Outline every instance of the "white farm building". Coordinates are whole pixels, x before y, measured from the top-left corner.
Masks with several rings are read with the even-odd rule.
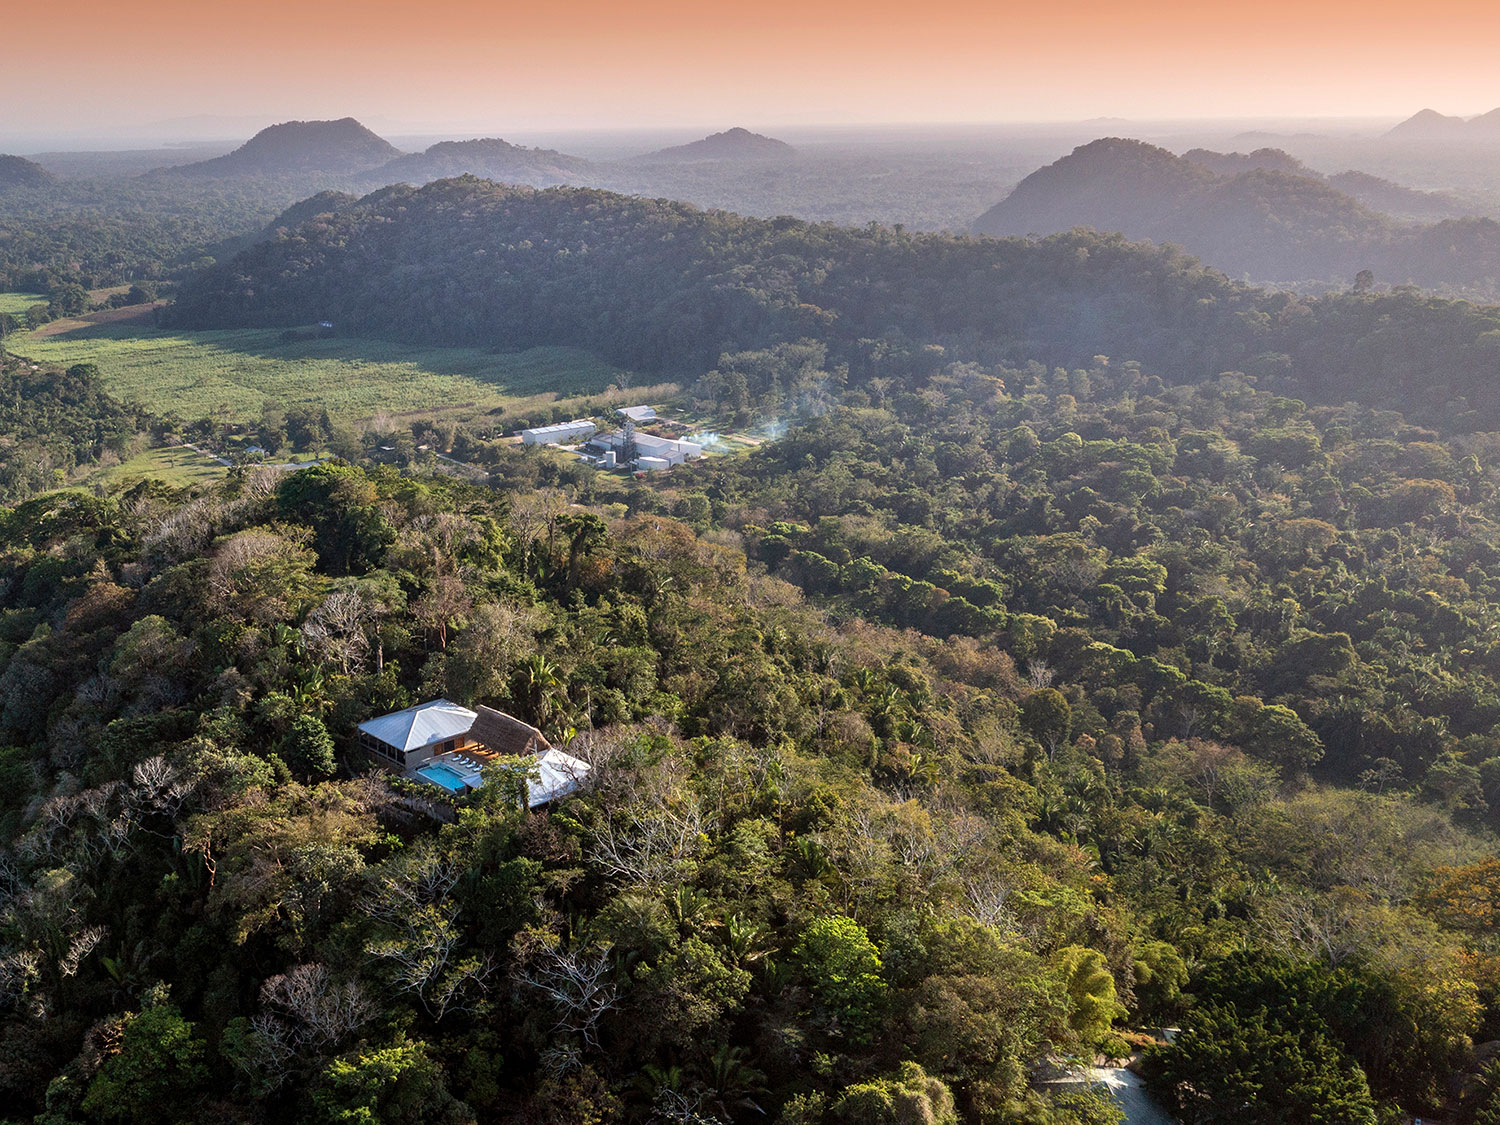
[[[637,433],[635,437],[635,444],[639,458],[652,458],[664,461],[669,465],[675,465],[703,456],[703,447],[697,443]]]
[[[531,445],[544,445],[557,444],[587,439],[595,433],[597,428],[593,422],[585,419],[571,421],[522,430],[521,437],[524,444]]]
[[[634,466],[646,470],[663,469],[703,456],[703,446],[697,443],[636,432],[633,436],[636,460]],[[616,431],[594,438],[585,449],[605,458],[613,451],[619,459],[630,441],[624,431]]]

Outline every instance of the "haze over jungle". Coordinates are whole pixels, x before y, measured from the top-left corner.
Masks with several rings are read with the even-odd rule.
[[[970,0],[532,5],[88,0],[64,10],[24,5],[0,19],[0,1125],[1414,1125],[1500,1125],[1500,160],[1499,7],[1475,2],[984,5]]]

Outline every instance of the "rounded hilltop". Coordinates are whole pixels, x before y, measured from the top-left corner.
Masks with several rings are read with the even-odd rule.
[[[783,141],[739,127],[734,127],[686,144],[664,148],[648,155],[643,159],[675,161],[757,159],[778,159],[796,155],[795,148]]]

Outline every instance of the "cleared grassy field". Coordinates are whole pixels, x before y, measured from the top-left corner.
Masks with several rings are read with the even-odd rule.
[[[713,454],[732,454],[741,453],[758,448],[764,441],[760,439],[748,438],[742,435],[730,433],[720,433],[717,441],[705,446],[705,452]],[[698,439],[690,435],[691,440]]]
[[[268,401],[288,410],[304,406],[326,410],[336,422],[355,424],[383,415],[395,418],[443,415],[463,418],[501,407],[523,415],[528,409],[580,396],[597,395],[620,381],[620,371],[580,348],[547,347],[512,353],[462,348],[423,348],[367,339],[330,338],[281,343],[278,330],[240,330],[190,333],[158,330],[144,323],[90,323],[82,321],[50,324],[35,334],[13,336],[8,349],[41,362],[63,365],[96,363],[109,391],[121,400],[138,402],[152,412],[191,420],[208,417],[227,422],[255,422]],[[633,388],[627,396],[659,397],[677,388],[668,386]]]
[[[122,463],[100,470],[91,476],[90,483],[119,484],[149,478],[163,481],[177,488],[195,484],[210,484],[223,479],[228,469],[209,457],[184,447],[150,449]]]
[[[32,293],[0,292],[0,313],[8,313],[22,318],[28,309],[37,304],[45,304],[48,299],[44,296]]]

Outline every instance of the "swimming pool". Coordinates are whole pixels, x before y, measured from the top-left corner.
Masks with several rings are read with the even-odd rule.
[[[467,788],[463,776],[445,765],[435,763],[422,766],[416,771],[417,775],[430,782],[455,793],[464,792]]]

